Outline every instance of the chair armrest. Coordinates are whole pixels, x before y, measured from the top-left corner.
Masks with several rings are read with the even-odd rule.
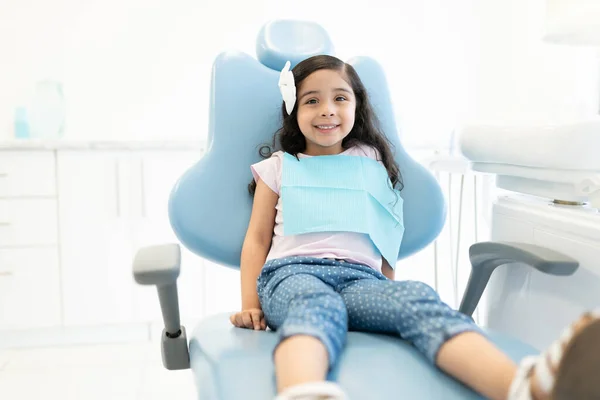
[[[168,244],[147,247],[140,249],[135,256],[133,263],[133,273],[135,281],[142,285],[156,285],[165,328],[162,333],[161,346],[163,365],[170,370],[186,369],[190,367],[186,332],[184,327],[180,324],[180,317],[176,282],[180,272],[181,252],[178,244]]]
[[[144,285],[155,285],[160,286],[175,283],[179,275],[180,271],[181,252],[178,244],[167,244],[163,245],[150,246],[140,249],[135,256],[133,264],[133,272],[135,281],[139,284]]]
[[[467,286],[460,305],[459,311],[470,316],[474,311],[494,270],[499,266],[514,263],[524,263],[542,272],[553,275],[560,276],[572,275],[579,267],[578,261],[554,250],[531,244],[511,242],[481,242],[470,246],[469,253],[472,268]]]

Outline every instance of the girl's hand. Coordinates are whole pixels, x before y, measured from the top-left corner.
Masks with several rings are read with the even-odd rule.
[[[266,322],[264,318],[264,314],[262,310],[257,308],[253,308],[241,311],[231,315],[230,317],[230,321],[233,325],[237,327],[258,330],[266,330]]]

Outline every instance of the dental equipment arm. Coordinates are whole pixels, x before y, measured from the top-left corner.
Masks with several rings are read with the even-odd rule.
[[[467,286],[460,305],[459,311],[467,315],[471,316],[475,309],[494,270],[501,265],[516,263],[524,263],[542,272],[553,275],[560,276],[572,275],[577,269],[579,265],[578,261],[563,254],[544,247],[524,243],[506,242],[482,242],[471,245],[469,252],[472,268]]]
[[[165,328],[162,333],[161,340],[161,349],[163,365],[170,370],[188,369],[190,365],[186,332],[184,327],[180,325],[180,320],[177,287],[176,281],[179,275],[181,258],[180,248],[178,244],[168,244],[147,247],[140,249],[134,258],[133,269],[134,278],[137,283],[143,285],[156,285]]]

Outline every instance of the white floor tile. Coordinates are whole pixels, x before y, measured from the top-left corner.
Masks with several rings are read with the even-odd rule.
[[[59,368],[52,370],[40,370],[4,371],[0,372],[0,398],[5,399],[35,400],[42,399],[79,400],[83,399],[90,400],[135,400],[140,392],[143,367],[101,367],[79,368],[75,367]]]
[[[164,400],[165,398],[196,399],[197,395],[194,385],[191,370],[169,371],[162,367],[159,342],[145,342],[132,344],[60,347],[10,350],[0,350],[0,399],[36,400],[40,399],[81,400]]]
[[[83,367],[129,366],[142,365],[147,362],[154,363],[160,359],[160,348],[156,348],[149,342],[145,343],[115,344],[107,345],[60,347],[13,350],[9,361],[4,367],[4,371],[15,371],[49,369],[78,366]]]
[[[191,370],[170,371],[161,367],[151,366],[147,366],[144,371],[138,400],[156,400],[173,399],[192,400],[197,399],[197,393],[195,388]]]

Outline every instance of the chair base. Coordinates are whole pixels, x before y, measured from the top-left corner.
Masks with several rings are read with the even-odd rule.
[[[169,337],[165,328],[162,333],[161,346],[162,361],[165,368],[169,370],[178,370],[190,368],[190,364],[186,332],[185,327],[181,326],[181,333],[176,337]]]

